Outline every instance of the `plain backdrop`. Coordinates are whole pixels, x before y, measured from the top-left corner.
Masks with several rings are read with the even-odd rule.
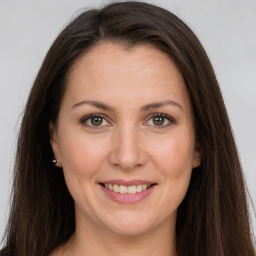
[[[256,85],[256,0],[250,0],[166,0],[147,1],[159,5],[168,9],[176,14],[186,22],[195,32],[204,46],[211,60],[221,87],[238,147],[245,176],[252,201],[256,204]],[[75,14],[81,12],[81,8],[99,7],[110,1],[66,0],[22,0],[0,0],[0,241],[8,217],[10,193],[16,141],[24,105],[36,74],[49,47],[60,31]],[[253,225],[255,230],[255,216]]]

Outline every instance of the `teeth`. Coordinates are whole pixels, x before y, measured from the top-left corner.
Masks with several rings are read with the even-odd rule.
[[[133,194],[141,192],[144,190],[145,190],[151,186],[151,185],[144,184],[128,186],[123,185],[111,184],[104,184],[104,186],[110,190],[124,194]]]
[[[119,190],[120,193],[127,193],[128,189],[127,186],[120,185]]]
[[[141,192],[143,189],[143,185],[138,185],[136,189],[136,192]]]
[[[128,186],[128,193],[131,194],[135,194],[137,192],[137,188],[134,184],[133,186]]]
[[[113,191],[115,192],[119,192],[119,186],[116,184],[114,184],[113,187]]]

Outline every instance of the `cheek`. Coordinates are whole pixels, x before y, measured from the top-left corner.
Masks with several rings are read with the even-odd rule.
[[[194,142],[193,138],[183,135],[185,136],[174,136],[165,140],[161,140],[158,144],[154,146],[153,150],[151,153],[153,159],[156,165],[161,166],[161,170],[168,176],[171,175],[179,177],[181,175],[185,172],[192,169],[193,158]]]
[[[63,170],[65,178],[66,183],[70,193],[75,201],[77,206],[78,207],[83,208],[86,204],[89,212],[90,206],[90,200],[87,198],[93,198],[92,189],[95,185],[97,174],[105,158],[106,152],[106,143],[101,143],[99,140],[96,144],[95,138],[93,141],[89,136],[80,135],[72,136],[66,134],[60,142],[60,151],[62,159]]]
[[[194,142],[193,138],[186,136],[177,136],[172,139],[165,140],[158,144],[160,146],[154,147],[154,152],[152,152],[152,157],[155,166],[158,170],[161,176],[161,182],[165,185],[163,193],[162,192],[163,201],[170,202],[163,207],[167,207],[166,211],[172,211],[176,209],[182,201],[187,191],[189,184],[192,171],[192,164],[193,154]]]
[[[64,138],[60,143],[60,151],[62,159],[63,168],[65,173],[70,173],[73,175],[79,176],[79,178],[88,177],[93,175],[99,167],[105,157],[107,149],[106,148],[106,143],[103,141],[98,141],[92,140],[90,136],[81,135],[77,134],[78,135],[71,136],[68,134],[62,138]]]

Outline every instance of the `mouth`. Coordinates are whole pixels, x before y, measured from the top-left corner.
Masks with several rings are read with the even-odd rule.
[[[102,188],[102,190],[108,198],[118,203],[125,204],[129,204],[138,203],[150,196],[153,192],[158,184],[150,181],[142,180],[131,180],[115,179],[113,180],[108,180],[102,181],[98,183]]]
[[[100,185],[111,191],[122,194],[135,194],[140,193],[143,191],[147,190],[153,186],[157,185],[155,184],[157,183],[149,184],[144,183],[146,184],[131,185],[129,186],[117,184],[107,183],[100,183]]]

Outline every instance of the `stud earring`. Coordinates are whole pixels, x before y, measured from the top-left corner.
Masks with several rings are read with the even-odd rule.
[[[54,156],[52,161],[55,166],[61,168],[62,167],[60,162],[58,162],[55,156]]]
[[[55,166],[56,166],[57,162],[56,157],[54,156],[52,161]]]

